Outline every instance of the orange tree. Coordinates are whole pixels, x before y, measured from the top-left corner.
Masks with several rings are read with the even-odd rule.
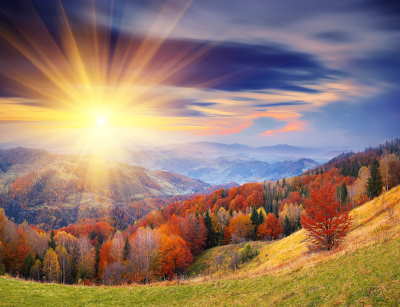
[[[306,231],[311,243],[311,248],[314,249],[330,250],[339,245],[346,235],[350,228],[351,220],[347,208],[343,208],[337,200],[336,197],[336,186],[331,183],[325,183],[311,190],[310,194],[310,198],[305,201],[305,209],[301,219],[302,226]]]

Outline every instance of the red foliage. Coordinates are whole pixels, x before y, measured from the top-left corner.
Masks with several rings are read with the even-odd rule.
[[[193,260],[193,258],[188,245],[180,236],[171,234],[167,234],[160,230],[161,236],[159,253],[160,259],[160,265],[161,275],[171,278],[178,272],[182,272],[190,265]]]
[[[100,250],[99,257],[99,276],[102,277],[104,276],[104,273],[107,266],[115,261],[115,260],[112,256],[111,250],[112,246],[112,241],[110,240],[103,244]]]
[[[108,239],[114,232],[114,228],[107,222],[101,221],[102,222],[83,221],[78,224],[72,224],[58,230],[59,231],[64,231],[73,235],[78,238],[81,237],[87,237],[91,238],[91,244],[95,246],[100,237],[104,241]]]
[[[289,203],[293,204],[297,204],[298,205],[303,203],[303,199],[300,193],[296,191],[294,192],[290,192],[289,196],[285,199],[282,201],[281,205],[283,208],[283,205]]]
[[[270,239],[274,240],[279,238],[283,231],[282,227],[279,220],[274,214],[270,213],[269,213],[266,218],[264,222],[258,227],[257,232],[258,237],[264,239]]]
[[[329,183],[325,183],[321,186],[313,189],[310,194],[310,199],[307,199],[305,203],[305,211],[301,218],[302,227],[306,230],[312,244],[312,248],[330,250],[337,246],[342,241],[349,230],[351,222],[351,219],[346,208],[342,208],[336,198],[336,189],[335,185]]]

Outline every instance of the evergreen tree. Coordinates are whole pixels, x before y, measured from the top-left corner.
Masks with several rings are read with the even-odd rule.
[[[52,248],[54,251],[56,247],[56,242],[54,236],[54,231],[51,231],[50,236],[49,244],[49,248]]]
[[[250,218],[253,225],[254,225],[253,229],[252,239],[255,240],[256,240],[257,236],[257,228],[259,224],[259,215],[255,207],[253,207],[252,210]]]
[[[337,198],[341,205],[342,204],[346,204],[348,200],[348,194],[347,187],[345,183],[344,183],[338,187],[337,190]]]
[[[127,260],[129,256],[130,252],[130,246],[128,238],[126,238],[123,252],[123,260]]]
[[[258,226],[259,224],[259,215],[255,207],[253,207],[252,210],[250,218],[252,222],[253,225]]]
[[[204,218],[204,222],[207,229],[207,237],[206,244],[207,248],[213,247],[217,245],[218,243],[218,234],[216,233],[212,224],[212,221],[208,210]]]
[[[261,225],[264,221],[264,216],[262,212],[261,211],[258,215],[258,225]]]
[[[34,264],[34,259],[32,255],[30,253],[24,260],[24,261],[22,269],[22,273],[23,277],[27,278],[31,277],[30,276],[31,269]]]
[[[284,235],[286,236],[290,235],[293,231],[292,230],[292,226],[289,219],[287,215],[286,215],[284,220],[283,227]]]
[[[382,179],[379,170],[379,164],[377,160],[376,160],[372,163],[370,171],[370,176],[367,183],[367,192],[370,199],[374,198],[378,196],[379,196],[382,191],[383,185]]]

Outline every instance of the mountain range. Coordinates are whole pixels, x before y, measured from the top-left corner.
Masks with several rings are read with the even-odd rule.
[[[241,144],[227,144],[208,142],[193,143],[169,145],[131,151],[130,158],[127,162],[145,167],[149,169],[160,169],[185,175],[189,177],[201,180],[210,184],[221,184],[233,182],[240,184],[247,182],[251,182],[267,180],[272,180],[299,175],[308,169],[314,168],[319,164],[327,161],[341,152],[341,150],[299,147],[283,144],[271,146],[253,147]]]

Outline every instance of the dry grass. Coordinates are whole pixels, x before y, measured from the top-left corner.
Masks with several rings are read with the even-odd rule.
[[[400,186],[352,211],[353,223],[352,229],[343,245],[338,249],[328,252],[310,253],[307,248],[304,231],[299,231],[289,237],[271,243],[261,242],[252,242],[260,249],[260,255],[234,272],[222,269],[205,276],[201,276],[187,280],[180,280],[140,286],[127,285],[114,287],[106,287],[70,286],[21,281],[13,278],[0,277],[0,306],[169,306],[331,306],[335,305],[352,306],[400,306],[400,268],[398,261],[400,254]],[[199,258],[204,262],[211,261],[219,254],[241,249],[241,245],[230,245],[209,250]]]
[[[227,279],[239,279],[253,277],[268,274],[278,275],[300,270],[307,267],[311,267],[321,262],[327,261],[341,256],[347,254],[352,253],[360,248],[387,241],[391,239],[400,237],[400,185],[359,207],[352,210],[351,214],[352,218],[352,228],[342,245],[337,249],[332,251],[314,252],[310,252],[307,246],[307,238],[304,230],[301,230],[285,238],[271,243],[260,243],[258,246],[260,253],[257,257],[248,263],[243,265],[239,270],[232,272],[225,268],[220,271],[214,269],[201,271],[205,275],[194,278],[186,282],[202,282],[210,280]],[[222,254],[226,255],[228,250],[234,250],[233,244],[228,246],[218,247],[208,251],[204,258],[200,258],[201,263],[206,263],[210,268],[216,256]]]

